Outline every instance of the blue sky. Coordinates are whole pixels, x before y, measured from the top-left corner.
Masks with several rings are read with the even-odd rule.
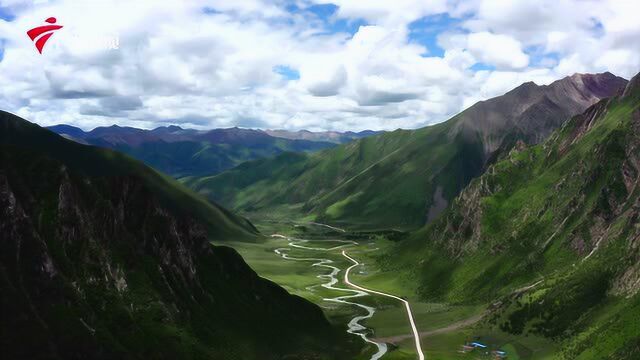
[[[455,31],[461,33],[469,33],[461,25],[467,18],[463,16],[459,18],[452,18],[446,13],[422,17],[408,24],[407,42],[423,46],[426,50],[422,55],[426,57],[444,57],[445,50],[438,43],[438,37],[441,33]],[[295,4],[290,4],[285,7],[287,11],[293,14],[310,13],[322,21],[324,32],[329,34],[344,33],[354,36],[361,26],[373,25],[362,18],[341,18],[336,15],[340,7],[334,4],[315,4],[302,8]],[[275,66],[274,71],[289,80],[299,79],[299,72],[285,65]],[[469,68],[474,71],[485,70],[495,70],[495,66],[478,61]],[[534,61],[538,62],[542,59],[538,55]]]
[[[335,15],[338,9],[338,6],[331,4],[317,4],[301,9],[294,5],[289,5],[288,10],[293,13],[308,12],[313,14],[324,22],[324,27],[327,33],[347,33],[352,35],[356,33],[360,26],[367,25],[367,22],[363,19],[358,18],[352,19],[337,18]]]
[[[448,14],[440,14],[438,15],[428,16],[417,20],[409,24],[409,42],[414,42],[424,46],[428,49],[427,55],[432,56],[437,56],[442,57],[444,54],[444,49],[439,46],[437,39],[439,34],[443,32],[455,30],[460,31],[465,31],[457,26],[461,23],[461,19],[453,19],[448,16]]]
[[[14,19],[14,15],[12,13],[7,7],[4,7],[0,5],[0,19],[7,21],[10,21]]]
[[[628,78],[640,71],[640,3],[597,0],[415,0],[373,1],[348,0],[154,1],[104,0],[98,2],[13,0],[9,3],[0,0],[0,106],[43,125],[62,122],[86,128],[115,124],[148,128],[171,124],[200,128],[243,126],[274,129],[347,130],[415,128],[444,121],[475,102],[497,96],[529,80],[543,85],[577,72],[610,72]],[[55,16],[64,28],[54,34],[40,55],[24,32],[43,23],[48,16]],[[117,49],[94,46],[106,38],[119,40]]]
[[[454,29],[464,31],[456,26],[461,23],[461,19],[454,19],[445,14],[440,14],[436,15],[423,17],[408,24],[409,33],[408,36],[408,41],[425,46],[429,51],[424,55],[435,56],[444,56],[444,49],[440,48],[437,42],[438,34],[444,31],[450,31]],[[316,16],[323,22],[326,33],[346,33],[352,35],[356,33],[361,26],[372,25],[362,18],[342,18],[335,16],[339,8],[336,4],[317,4],[311,5],[305,8],[301,8],[294,4],[291,4],[286,7],[287,11],[296,14],[307,12]]]
[[[273,71],[283,76],[285,79],[290,80],[296,80],[300,78],[300,75],[298,71],[288,66],[284,65],[278,65],[274,67]]]

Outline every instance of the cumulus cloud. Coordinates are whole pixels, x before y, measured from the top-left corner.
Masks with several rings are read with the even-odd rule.
[[[127,112],[141,108],[143,104],[141,100],[138,96],[111,96],[107,97],[103,97],[96,101],[92,101],[86,102],[80,106],[79,110],[80,114],[87,115],[95,115],[111,117],[115,116],[126,117]]]
[[[328,69],[328,71],[309,71],[305,73],[304,81],[309,82],[307,86],[308,91],[313,95],[318,96],[329,96],[338,95],[340,88],[347,82],[347,73],[343,65],[339,65],[334,69]]]
[[[352,0],[335,0],[330,3],[332,3],[338,6],[338,10],[336,16],[349,19],[358,18],[367,20],[372,23],[392,27],[402,26],[420,18],[425,16],[445,13],[448,9],[447,0],[396,0],[392,2],[385,0],[356,1]],[[322,0],[317,3],[326,3],[326,1]]]
[[[487,32],[469,33],[467,40],[467,47],[471,53],[484,63],[494,65],[498,68],[519,69],[525,68],[529,63],[529,57],[522,50],[520,42],[507,35],[498,35]]]
[[[88,128],[112,124],[151,127],[172,123],[201,128],[235,126],[322,130],[327,129],[346,130],[412,128],[442,121],[479,100],[498,95],[528,80],[543,84],[576,72],[609,71],[628,78],[640,70],[640,24],[635,17],[640,9],[635,2],[548,0],[537,1],[475,0],[468,1],[424,0],[370,1],[328,0],[335,5],[333,13],[323,17],[310,9],[327,1],[306,0],[188,1],[115,0],[97,2],[0,0],[0,7],[11,13],[14,20],[0,20],[0,39],[4,49],[0,64],[0,107],[45,125],[64,122]],[[56,16],[64,28],[52,37],[40,56],[24,32],[50,16]],[[432,39],[417,39],[411,30],[419,24],[444,20],[449,23],[441,24]],[[284,77],[279,69],[285,69],[300,76]],[[115,40],[118,49],[104,48]]]
[[[520,1],[498,0],[481,0],[472,2],[472,6],[468,10],[470,17],[464,24],[465,29],[473,33],[486,31],[509,36],[520,42],[524,48],[542,49],[543,54],[550,54],[557,58],[556,67],[551,69],[559,76],[568,75],[577,72],[593,72],[610,71],[625,77],[634,76],[640,69],[640,60],[631,54],[640,52],[640,25],[636,15],[640,8],[640,3],[631,1],[603,0],[588,0],[578,1],[562,0]],[[603,60],[602,55],[607,53],[609,58]],[[541,65],[549,64],[541,61]]]

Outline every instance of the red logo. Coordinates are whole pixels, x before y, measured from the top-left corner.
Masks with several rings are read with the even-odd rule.
[[[44,21],[52,25],[45,25],[36,27],[26,32],[28,36],[29,36],[31,40],[35,42],[35,46],[41,55],[42,51],[46,43],[53,34],[56,31],[64,27],[60,25],[53,25],[57,21],[55,17],[50,17]]]

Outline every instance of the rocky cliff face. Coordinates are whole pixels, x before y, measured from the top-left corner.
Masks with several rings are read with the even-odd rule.
[[[539,86],[532,82],[525,83],[502,96],[475,104],[458,116],[457,126],[452,129],[452,136],[460,131],[468,138],[480,137],[484,146],[485,156],[489,156],[501,148],[510,148],[516,140],[520,140],[530,144],[538,143],[547,138],[550,133],[559,127],[572,116],[582,113],[585,109],[602,99],[620,94],[626,86],[626,80],[607,72],[599,74],[576,74],[556,81],[548,85]]]
[[[593,216],[610,220],[620,215],[627,206],[626,202],[632,200],[640,172],[640,161],[637,155],[640,136],[640,113],[636,99],[629,95],[604,99],[590,107],[583,113],[574,117],[539,147],[529,148],[522,142],[511,151],[504,162],[488,168],[487,172],[464,190],[455,202],[456,210],[461,210],[465,215],[457,218],[456,234],[458,238],[467,239],[466,234],[471,234],[470,239],[479,239],[482,231],[471,231],[468,226],[479,226],[487,204],[482,201],[494,196],[513,192],[520,185],[527,185],[526,181],[534,182],[534,176],[539,176],[550,166],[554,165],[562,169],[561,177],[553,187],[553,191],[543,195],[547,197],[563,197],[568,193],[574,196],[577,189],[582,199],[575,198],[568,204],[572,212],[579,206],[586,206],[586,194],[594,189],[589,187],[606,176],[609,182],[599,200],[607,202],[606,208],[594,208]],[[625,194],[625,198],[616,198],[617,193],[610,193],[615,186],[622,186]],[[615,169],[603,169],[605,163],[617,165]],[[570,182],[582,181],[579,188],[569,186]],[[631,81],[624,91],[629,94],[634,87]],[[534,168],[540,163],[544,163],[546,167]],[[508,178],[507,174],[512,175],[517,173],[518,177]],[[591,156],[586,156],[585,151],[589,151]],[[569,162],[567,158],[571,158],[575,163]],[[457,231],[460,226],[464,231]]]
[[[102,167],[103,175],[96,175],[40,151],[4,143],[0,147],[0,352],[10,359],[136,359],[140,358],[279,359],[285,356],[296,359],[336,358],[344,355],[343,341],[328,323],[318,307],[286,292],[278,286],[257,276],[233,249],[214,246],[209,243],[207,225],[200,222],[197,215],[177,210],[148,183],[148,178],[133,171],[125,175]],[[234,223],[235,219],[220,218],[215,221]],[[45,131],[28,127],[32,131]]]
[[[636,358],[640,352],[637,341],[640,330],[630,319],[640,315],[640,188],[640,88],[637,75],[619,96],[600,101],[566,123],[540,145],[527,147],[522,143],[467,186],[440,219],[420,231],[407,243],[399,245],[397,256],[411,258],[423,268],[418,271],[423,296],[458,301],[494,302],[494,308],[487,320],[488,324],[516,334],[531,332],[554,339],[562,345],[564,358]]]

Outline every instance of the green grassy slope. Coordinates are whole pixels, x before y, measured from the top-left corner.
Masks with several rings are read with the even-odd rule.
[[[76,144],[5,112],[0,114],[0,315],[0,354],[11,359],[267,359],[325,359],[348,358],[363,344],[353,343],[330,325],[318,307],[257,276],[233,249],[210,245],[210,240],[250,239],[257,235],[251,224],[221,208],[203,201],[181,186],[128,157],[112,151]]]
[[[487,323],[518,336],[530,333],[551,338],[562,346],[561,357],[569,359],[633,359],[640,356],[640,327],[636,320],[640,315],[640,253],[638,223],[640,216],[640,118],[640,76],[636,76],[622,96],[602,101],[572,119],[542,144],[531,147],[520,146],[469,185],[438,220],[415,233],[381,261],[390,270],[402,272],[419,283],[419,292],[422,298],[457,303],[494,303]],[[405,267],[408,263],[418,265],[408,272]]]
[[[351,190],[350,183],[356,184],[360,177],[368,177],[378,173],[377,167],[396,153],[398,149],[410,142],[413,132],[399,130],[379,136],[368,138],[330,150],[308,155],[300,154],[284,154],[272,159],[267,159],[246,163],[219,176],[188,179],[185,183],[214,199],[220,196],[219,200],[225,203],[233,203],[235,208],[251,212],[274,207],[283,204],[304,204],[303,212],[310,212],[337,198],[341,199],[348,197]],[[334,207],[328,212],[342,216],[343,211]],[[341,182],[346,184],[336,188]],[[370,186],[375,189],[377,183]]]
[[[78,169],[90,176],[120,176],[135,175],[142,178],[163,201],[168,206],[184,214],[189,214],[207,226],[210,237],[223,239],[230,236],[250,238],[255,236],[256,232],[252,225],[244,219],[213,203],[205,201],[191,191],[170,178],[150,168],[127,156],[112,150],[79,144],[61,137],[36,125],[20,119],[13,115],[5,112],[0,112],[0,144],[17,147],[45,153],[50,157],[63,163],[71,169]]]
[[[286,155],[244,164],[219,175],[184,179],[185,183],[197,191],[234,209],[249,215],[253,213],[263,216],[305,217],[327,222],[348,224],[352,227],[412,229],[434,219],[464,187],[490,163],[518,140],[535,143],[571,116],[583,110],[604,94],[615,94],[627,81],[608,74],[566,78],[548,86],[538,86],[532,83],[524,84],[504,95],[473,106],[446,122],[414,131],[399,130],[367,138],[331,149],[308,155]]]
[[[214,200],[231,205],[237,210],[248,213],[259,212],[269,213],[273,209],[285,204],[289,205],[301,204],[292,213],[295,217],[304,214],[313,214],[316,220],[349,224],[353,227],[391,227],[410,228],[427,220],[430,205],[435,201],[428,196],[437,192],[443,199],[451,198],[482,169],[482,148],[478,141],[468,141],[459,136],[452,139],[447,135],[454,122],[448,122],[416,131],[398,130],[310,155],[284,154],[275,158],[249,162],[217,176],[185,179],[186,185]]]
[[[243,212],[268,212],[283,205],[301,205],[295,209],[295,217],[304,214],[313,214],[317,220],[348,223],[352,226],[411,227],[424,222],[433,201],[429,196],[437,191],[444,199],[451,198],[472,178],[481,172],[482,165],[482,148],[476,141],[464,141],[461,136],[451,139],[448,134],[453,122],[442,124],[415,131],[399,130],[364,139],[332,149],[308,155],[284,154],[275,158],[249,162],[217,176],[186,179],[185,184],[199,192]]]

